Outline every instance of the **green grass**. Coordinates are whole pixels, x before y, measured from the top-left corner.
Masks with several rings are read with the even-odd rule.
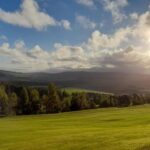
[[[112,108],[92,110],[88,110],[76,112],[72,112],[59,114],[47,115],[27,116],[23,116],[3,118],[0,119],[0,150],[150,150],[150,105],[145,105],[143,106],[132,107],[124,108]]]
[[[86,93],[90,93],[101,94],[113,94],[111,93],[102,92],[98,91],[90,90],[75,88],[65,88],[61,89],[64,90],[68,93],[70,94],[75,93],[84,93],[82,92]]]

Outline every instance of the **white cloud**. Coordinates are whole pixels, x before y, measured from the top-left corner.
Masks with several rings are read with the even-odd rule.
[[[0,46],[0,58],[3,57],[7,57],[7,62],[5,65],[5,69],[11,70],[13,67],[13,70],[18,71],[29,72],[42,71],[46,71],[50,70],[50,71],[54,70],[55,71],[59,70],[74,69],[82,67],[84,68],[88,67],[88,64],[84,62],[86,62],[86,58],[84,58],[84,52],[82,48],[80,47],[67,46],[59,44],[55,44],[57,45],[57,50],[54,52],[48,52],[44,50],[37,45],[31,49],[27,49],[24,44],[24,47],[21,48],[24,50],[20,50],[19,46],[11,47],[8,43],[4,43],[4,44]],[[0,68],[4,67],[1,64],[0,63]]]
[[[92,0],[76,0],[76,2],[85,6],[91,7],[95,6],[94,3],[94,1]]]
[[[77,24],[78,22],[83,28],[88,29],[95,29],[97,25],[96,23],[92,21],[88,18],[84,16],[78,15],[76,17]]]
[[[67,30],[71,30],[71,25],[69,21],[67,20],[61,20],[60,25],[61,25]]]
[[[130,18],[133,20],[137,20],[138,18],[138,14],[135,12],[130,14]]]
[[[23,0],[23,4],[22,2],[21,6],[20,10],[19,10],[15,12],[7,12],[1,9],[0,10],[0,20],[10,24],[19,26],[29,28],[34,28],[38,30],[42,30],[49,26],[55,26],[62,25],[66,30],[70,25],[70,24],[69,21],[65,20],[65,23],[64,20],[60,21],[55,20],[52,16],[49,15],[44,12],[40,11],[40,9],[38,3],[34,0]],[[65,25],[68,24],[69,24],[69,25]],[[69,26],[67,27],[65,26]]]
[[[128,28],[123,28],[118,30],[112,35],[108,35],[104,34],[99,31],[98,30],[93,32],[91,38],[89,38],[88,43],[85,43],[86,48],[89,49],[89,48],[94,50],[97,51],[100,49],[105,48],[110,48],[112,49],[120,47],[120,46],[122,43],[127,41],[128,39],[127,37],[130,32],[130,29]]]
[[[35,71],[61,71],[81,69],[92,69],[97,68],[102,71],[103,70],[123,70],[129,71],[127,70],[142,71],[149,71],[150,67],[150,12],[148,11],[143,14],[139,16],[137,20],[131,27],[121,28],[117,30],[112,34],[105,34],[100,31],[94,31],[89,39],[85,42],[76,46],[66,45],[59,43],[54,44],[55,50],[51,50],[47,51],[42,49],[39,45],[35,45],[32,49],[28,49],[24,43],[20,41],[15,44],[12,48],[9,43],[3,43],[0,47],[0,58],[8,58],[4,60],[6,61],[0,59],[0,68],[3,68],[5,61],[5,69],[10,69],[22,71],[26,72]]]
[[[139,19],[137,21],[136,25],[135,34],[134,32],[135,36],[137,36],[140,40],[144,41],[143,40],[147,41],[149,39],[150,35],[150,11],[148,11],[146,12],[140,16],[139,15]]]
[[[16,50],[17,49],[24,50],[22,49],[26,46],[25,45],[24,41],[18,40],[20,41],[16,41],[14,47],[15,45]]]
[[[122,12],[122,8],[126,7],[128,4],[128,0],[103,0],[103,5],[105,10],[111,13],[114,21],[114,23],[118,23],[122,21],[122,20],[126,18],[126,15]]]
[[[124,9],[128,4],[128,0],[76,0],[76,2],[82,5],[94,8],[95,7],[97,7],[97,4],[100,3],[103,5],[105,11],[110,12],[113,18],[114,22],[114,24],[118,23],[127,18],[127,17],[123,11],[123,7]]]

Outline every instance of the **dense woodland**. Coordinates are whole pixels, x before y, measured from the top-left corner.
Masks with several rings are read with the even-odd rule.
[[[148,103],[150,103],[150,96],[148,95],[139,95],[135,94],[131,95],[113,95],[109,94],[91,93],[74,93],[70,94],[66,91],[58,88],[53,84],[49,84],[48,88],[38,88],[32,87],[18,86],[0,83],[0,114],[1,116],[12,115],[20,115],[39,114],[43,114],[56,113],[63,112],[80,110],[87,109],[101,108],[108,107],[125,107],[134,105],[138,105]]]

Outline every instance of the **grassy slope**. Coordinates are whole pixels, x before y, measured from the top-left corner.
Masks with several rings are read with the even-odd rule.
[[[142,150],[149,150],[150,148],[149,143],[150,145],[150,108],[149,104],[144,106],[133,107],[125,108],[113,108],[92,110],[88,110],[76,112],[72,112],[59,114],[49,115],[26,116],[3,118],[0,119],[0,150],[135,150],[133,149]]]
[[[61,89],[64,90],[68,93],[70,94],[75,93],[84,93],[82,92],[86,93],[90,93],[103,94],[113,94],[111,93],[103,92],[91,90],[82,89],[76,88],[65,88]]]

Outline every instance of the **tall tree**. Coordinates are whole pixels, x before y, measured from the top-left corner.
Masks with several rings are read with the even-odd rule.
[[[71,106],[71,110],[75,111],[76,110],[86,109],[90,107],[89,105],[90,105],[88,101],[87,102],[86,94],[84,93],[76,93],[72,94]]]
[[[9,114],[8,113],[8,96],[5,90],[5,86],[1,85],[0,88],[0,114],[3,115]]]
[[[34,89],[31,89],[30,92],[30,101],[31,113],[36,114],[40,112],[40,96],[38,90]]]
[[[22,87],[21,90],[20,94],[19,107],[19,111],[20,109],[19,113],[24,114],[29,114],[30,112],[29,100],[29,96],[28,91],[26,87]]]
[[[54,84],[50,84],[48,87],[48,101],[46,103],[46,112],[49,113],[54,113],[62,111],[61,110],[61,104],[59,96],[57,92],[57,89],[55,85]]]
[[[11,93],[9,96],[9,114],[14,115],[15,115],[17,110],[18,98],[16,94],[16,93],[12,92],[14,93]]]

